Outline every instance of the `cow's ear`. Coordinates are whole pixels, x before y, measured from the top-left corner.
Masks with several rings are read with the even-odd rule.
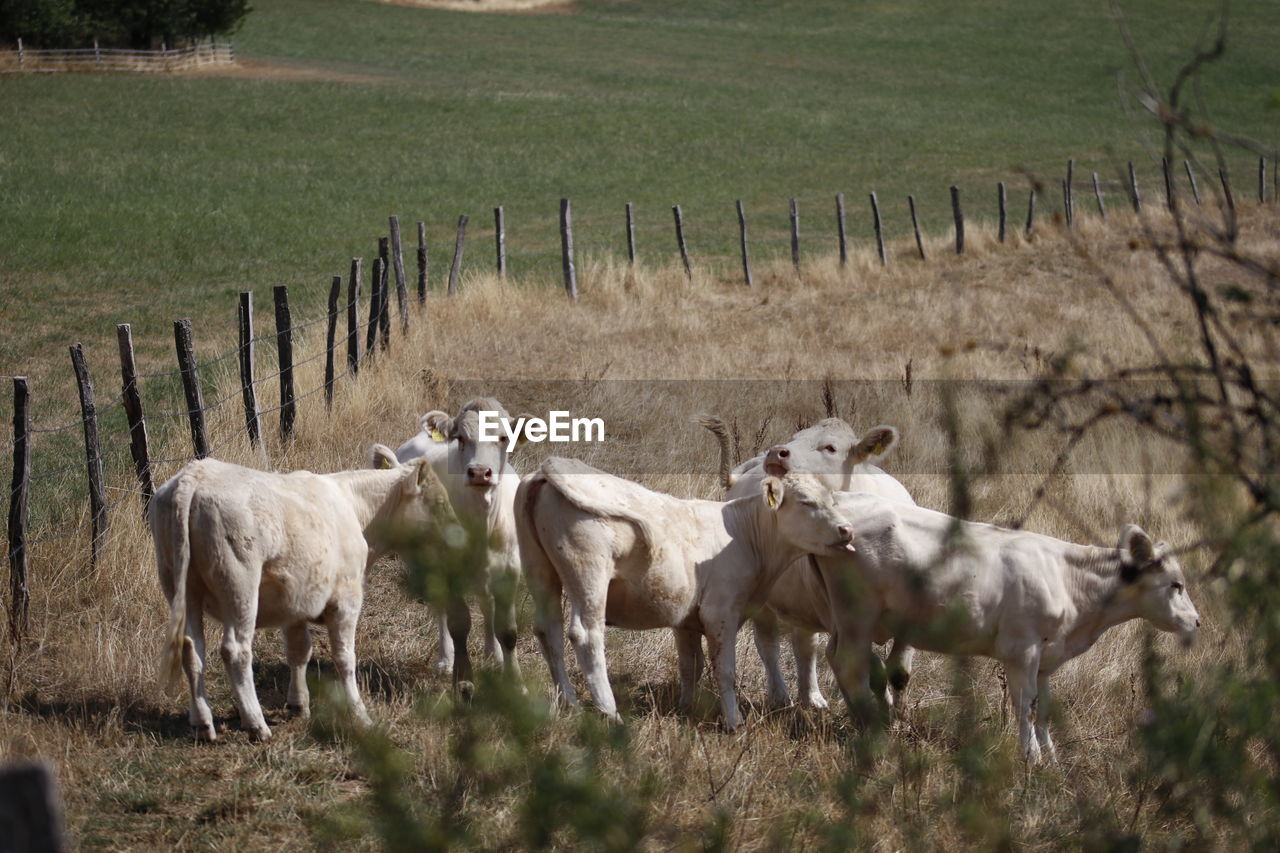
[[[420,421],[423,431],[427,432],[433,441],[439,443],[446,442],[452,430],[452,418],[445,412],[438,410],[434,410],[423,415]]]
[[[393,451],[385,445],[375,443],[369,451],[370,467],[377,469],[391,469],[397,467],[399,463]]]
[[[762,495],[767,506],[772,510],[777,510],[783,500],[785,493],[785,488],[781,479],[773,476],[768,476],[762,482]]]
[[[854,465],[869,459],[877,459],[887,454],[897,443],[899,439],[899,432],[894,426],[881,425],[873,428],[858,442],[850,452],[850,460]]]
[[[1126,526],[1121,536],[1119,547],[1122,553],[1122,578],[1127,582],[1134,580],[1143,570],[1150,566],[1155,558],[1155,546],[1149,535],[1139,526],[1131,524]]]

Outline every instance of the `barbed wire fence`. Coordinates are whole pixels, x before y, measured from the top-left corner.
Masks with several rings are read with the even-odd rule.
[[[363,258],[352,258],[347,278],[332,276],[325,311],[295,321],[286,285],[273,289],[274,331],[256,332],[252,291],[238,295],[238,344],[203,360],[196,358],[194,323],[189,319],[174,321],[175,370],[137,372],[130,324],[117,325],[121,391],[104,402],[96,401],[88,364],[79,343],[70,347],[80,398],[81,418],[50,427],[33,424],[26,376],[4,376],[14,386],[12,440],[0,444],[0,464],[12,467],[6,550],[10,575],[9,626],[11,640],[19,644],[29,628],[29,557],[45,545],[84,535],[84,557],[93,571],[113,516],[136,499],[145,516],[160,471],[246,445],[267,466],[262,419],[274,415],[282,445],[294,439],[299,402],[324,394],[325,411],[331,413],[337,384],[358,381],[359,371],[390,346],[393,297],[401,335],[408,332],[415,316],[425,317],[429,293],[449,297],[459,292],[470,216],[459,216],[446,275],[437,272],[434,286],[425,221],[417,222],[416,283],[408,281],[398,218],[391,216],[370,270],[366,298]],[[872,191],[863,204],[841,193],[825,199],[793,197],[782,211],[755,212],[736,201],[736,229],[715,231],[674,204],[665,248],[654,244],[659,231],[651,221],[641,232],[652,244],[638,243],[636,210],[629,201],[611,218],[597,212],[575,224],[569,199],[560,200],[560,269],[568,298],[577,300],[577,255],[616,256],[624,245],[629,265],[678,256],[689,279],[705,263],[721,276],[740,268],[743,285],[755,287],[752,263],[789,257],[799,278],[803,268],[802,217],[828,225],[814,228],[823,256],[837,248],[841,267],[848,263],[850,242],[874,237],[880,264],[889,266],[884,215],[890,204]],[[987,200],[996,202],[997,241],[1005,243],[1016,229],[1030,236],[1046,217],[1069,229],[1087,206],[1106,219],[1108,198],[1139,213],[1146,205],[1133,163],[1106,181],[1095,172],[1079,180],[1072,160],[1058,188],[1033,179],[1021,202],[999,181]],[[1161,161],[1165,207],[1187,186],[1196,202],[1234,210],[1237,202],[1225,170],[1212,175],[1184,160],[1185,182],[1171,163]],[[187,426],[192,452],[153,456],[147,421]],[[504,282],[510,274],[505,208],[494,207],[492,228],[483,228],[479,239],[492,240],[494,271]],[[1258,158],[1257,201],[1273,203],[1280,194],[1280,170],[1273,154],[1269,187],[1266,156]],[[906,197],[896,223],[901,229],[910,221],[918,263],[927,261],[915,196]],[[968,201],[954,185],[949,188],[955,254],[965,252],[964,204]],[[209,444],[209,417],[236,420],[232,401],[240,397],[244,428],[221,429],[219,444]],[[323,380],[304,391],[296,389],[296,370],[324,358]],[[324,346],[295,361],[294,345],[324,323]],[[272,346],[273,373],[256,375],[257,345]],[[259,390],[277,385],[276,405],[259,408]],[[78,479],[87,484],[87,504],[71,499]],[[53,467],[32,468],[35,449],[54,462]],[[83,458],[67,463],[78,436],[83,436]],[[144,411],[144,398],[170,403],[158,411]],[[220,389],[212,401],[204,400],[205,383]],[[124,426],[100,434],[102,422]],[[1075,192],[1083,185],[1085,200],[1077,202]],[[182,403],[172,406],[180,385]]]

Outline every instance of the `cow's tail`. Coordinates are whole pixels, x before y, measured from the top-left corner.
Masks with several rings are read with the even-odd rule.
[[[575,507],[590,515],[618,518],[633,524],[637,529],[640,539],[650,556],[651,564],[659,561],[663,538],[657,533],[652,516],[636,511],[632,498],[609,491],[591,487],[591,481],[574,475],[583,474],[612,477],[575,460],[552,457],[544,462],[538,472],[558,494]],[[625,487],[647,493],[650,491],[634,483],[616,478],[611,478]]]
[[[183,660],[190,642],[186,636],[187,583],[191,559],[190,534],[190,510],[198,479],[194,472],[188,471],[178,479],[171,501],[166,501],[162,508],[153,503],[153,511],[168,512],[171,516],[153,527],[166,533],[169,541],[155,543],[161,560],[168,559],[172,561],[169,568],[173,583],[173,593],[169,603],[169,618],[161,660],[159,675],[165,690],[171,694],[177,691],[183,675]]]
[[[706,414],[700,414],[696,419],[699,424],[713,433],[716,438],[720,448],[719,477],[722,486],[726,491],[730,489],[734,482],[732,471],[730,448],[730,438],[725,422],[717,416]]]

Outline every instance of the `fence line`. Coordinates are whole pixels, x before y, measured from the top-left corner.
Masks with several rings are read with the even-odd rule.
[[[0,73],[35,73],[101,71],[178,71],[211,65],[235,63],[234,42],[198,42],[185,47],[154,50],[141,50],[102,48],[96,42],[92,48],[68,49],[26,49],[19,38],[17,50],[0,50]]]

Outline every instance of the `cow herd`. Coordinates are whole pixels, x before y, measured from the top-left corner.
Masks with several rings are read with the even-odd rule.
[[[1138,617],[1189,642],[1201,623],[1176,557],[1135,524],[1125,528],[1115,548],[1078,545],[1043,535],[964,520],[917,506],[903,485],[876,465],[897,443],[898,430],[882,425],[859,437],[846,422],[829,417],[730,471],[724,425],[713,417],[702,421],[721,441],[724,501],[678,499],[567,458],[550,457],[522,479],[509,463],[509,430],[490,442],[479,437],[480,412],[512,420],[496,399],[469,401],[454,417],[437,410],[422,416],[421,431],[395,451],[375,444],[366,469],[329,474],[263,472],[208,459],[189,463],[158,491],[149,518],[169,617],[162,671],[172,685],[185,673],[191,691],[189,721],[200,739],[217,738],[204,685],[204,614],[223,623],[221,651],[243,728],[261,740],[271,736],[252,684],[252,641],[256,628],[281,628],[290,674],[286,709],[307,715],[306,667],[311,655],[310,622],[329,630],[336,671],[356,720],[369,722],[356,682],[354,644],[366,570],[387,550],[387,523],[422,526],[466,519],[489,538],[472,571],[481,595],[486,652],[518,680],[515,598],[496,594],[523,574],[534,603],[534,629],[560,702],[579,703],[564,660],[567,635],[596,709],[618,717],[605,657],[605,628],[672,629],[677,649],[681,707],[690,706],[705,666],[705,637],[726,729],[742,725],[735,685],[737,630],[751,619],[773,707],[792,702],[779,662],[779,632],[785,628],[795,653],[799,703],[820,708],[827,704],[819,688],[814,635],[829,633],[826,657],[850,711],[863,718],[901,708],[915,650],[994,658],[1004,666],[1023,755],[1032,762],[1057,759],[1048,727],[1049,678],[1062,664],[1084,652],[1109,628]],[[441,612],[437,665],[460,685],[472,678],[467,643],[471,612],[463,600]],[[871,644],[890,640],[893,648],[883,664]]]

